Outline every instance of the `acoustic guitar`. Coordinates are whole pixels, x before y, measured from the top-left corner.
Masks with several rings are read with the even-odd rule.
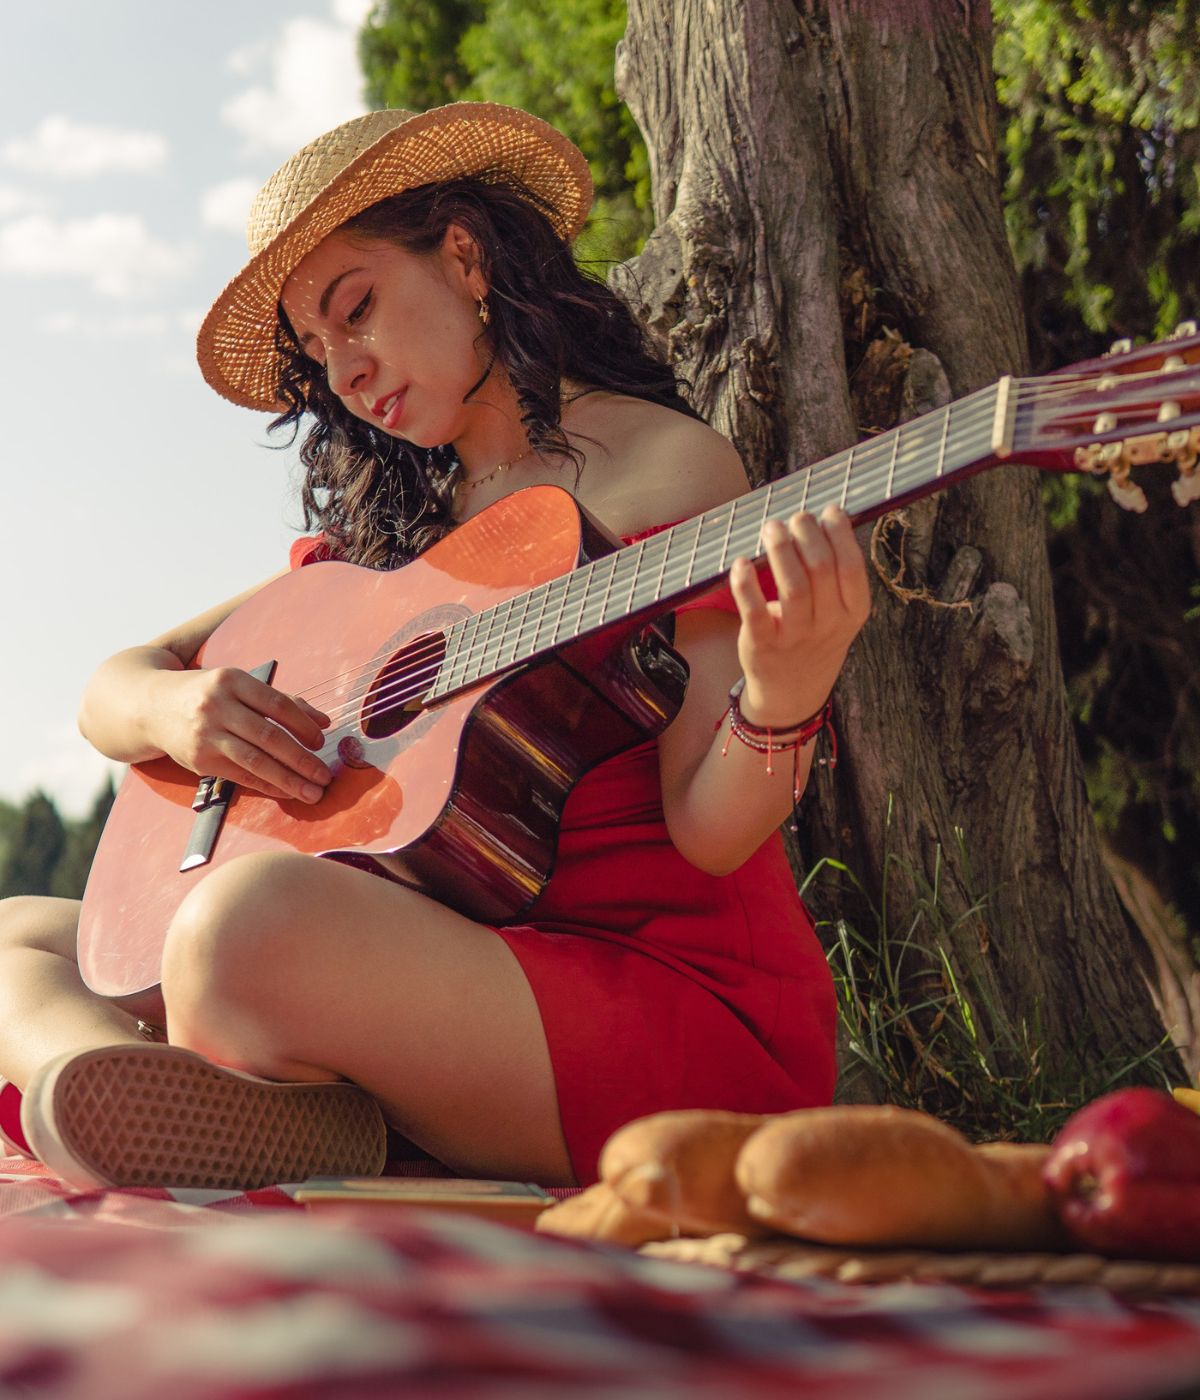
[[[686,665],[653,624],[656,617],[723,580],[737,556],[761,558],[764,522],[837,502],[860,524],[986,468],[1013,460],[1050,470],[1104,473],[1119,504],[1140,511],[1147,502],[1129,474],[1141,462],[1175,462],[1174,496],[1181,507],[1200,497],[1200,333],[1187,322],[1167,342],[1136,348],[1120,342],[1109,355],[1038,379],[1009,378],[626,548],[617,548],[558,486],[532,487],[499,500],[403,568],[384,573],[334,561],[305,567],[264,587],[213,632],[193,664],[240,667],[310,701],[333,717],[320,756],[335,774],[320,802],[279,801],[189,772],[166,757],[134,765],[122,783],[98,849],[82,907],[79,960],[87,986],[152,1019],[161,1013],[158,987],[165,932],[183,897],[216,866],[250,852],[289,850],[344,862],[425,891],[472,918],[497,924],[520,917],[551,876],[560,814],[572,787],[589,767],[664,730],[679,708],[687,681]]]

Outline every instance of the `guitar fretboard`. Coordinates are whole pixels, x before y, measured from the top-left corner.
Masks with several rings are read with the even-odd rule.
[[[478,613],[447,630],[445,659],[427,701],[441,698],[621,620],[639,615],[652,616],[722,580],[738,556],[757,559],[763,556],[762,529],[770,519],[786,519],[799,509],[818,513],[832,502],[844,507],[856,525],[886,512],[889,508],[989,458],[1016,406],[1016,385],[1004,380],[779,480]]]

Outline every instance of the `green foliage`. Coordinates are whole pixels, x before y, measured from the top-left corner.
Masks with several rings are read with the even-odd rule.
[[[0,898],[19,895],[48,893],[53,872],[63,851],[66,838],[64,825],[53,803],[44,793],[37,791],[30,798],[21,811],[15,833],[9,847],[0,881]]]
[[[366,80],[366,98],[371,109],[396,108],[420,111],[462,98],[470,77],[458,54],[459,41],[466,30],[484,19],[486,0],[379,0],[369,14],[359,35],[359,58]]]
[[[1200,6],[1196,1],[1113,3],[1109,0],[994,0],[996,89],[1003,108],[1006,216],[1040,363],[1060,363],[1093,352],[1095,337],[1169,331],[1184,309],[1200,307]]]
[[[1166,334],[1180,318],[1200,315],[1200,0],[994,0],[996,73],[1004,136],[1006,219],[1020,276],[1035,365],[1040,370],[1096,354],[1115,334],[1147,339]],[[1197,557],[1186,514],[1177,510],[1152,469],[1141,480],[1151,495],[1151,512],[1133,519],[1114,509],[1102,484],[1077,478],[1053,478],[1044,486],[1063,665],[1093,809],[1107,841],[1142,871],[1192,928],[1200,928],[1200,865],[1184,856],[1200,837],[1200,664],[1196,631]]]
[[[0,898],[18,895],[56,895],[69,898],[81,898],[99,837],[115,796],[111,782],[106,780],[88,816],[80,821],[64,821],[52,800],[40,791],[33,793],[20,809],[0,802]]]
[[[981,897],[959,915],[948,910],[940,885],[941,851],[939,846],[932,881],[889,851],[885,856],[878,904],[844,863],[825,858],[809,874],[800,891],[817,905],[831,895],[835,908],[851,902],[866,913],[859,927],[843,917],[818,922],[835,982],[839,1019],[848,1057],[841,1070],[849,1080],[865,1074],[870,1090],[884,1101],[937,1115],[974,1140],[1049,1141],[1073,1112],[1104,1092],[1136,1082],[1167,1083],[1167,1041],[1142,1057],[1093,1060],[1083,1051],[1068,1057],[1047,1055],[1037,1019],[1013,1018],[983,987],[968,985],[951,952],[957,930],[980,919],[988,901]],[[889,906],[889,889],[896,879],[917,893],[903,926],[897,926]]]
[[[115,791],[110,779],[101,789],[88,816],[79,822],[68,824],[63,852],[52,873],[49,893],[66,898],[80,898],[83,892],[94,855],[106,820],[115,798]]]
[[[2,871],[8,848],[19,825],[19,811],[10,804],[0,800],[0,869]]]
[[[538,115],[570,135],[588,157],[597,195],[588,225],[576,246],[580,261],[625,259],[637,250],[650,230],[650,178],[645,145],[629,112],[615,94],[614,53],[626,23],[625,0],[560,0],[555,5],[524,0],[473,0],[441,5],[434,0],[379,0],[368,17],[359,43],[371,103],[421,110],[452,100],[492,101],[520,107]]]
[[[1192,855],[1200,846],[1200,598],[1194,525],[1196,507],[1180,512],[1169,495],[1167,470],[1148,468],[1139,477],[1151,504],[1145,515],[1133,516],[1114,508],[1103,484],[1087,478],[1066,479],[1046,488],[1051,524],[1050,552],[1062,663],[1091,806],[1107,844],[1141,871],[1192,930],[1200,930],[1200,863]]]

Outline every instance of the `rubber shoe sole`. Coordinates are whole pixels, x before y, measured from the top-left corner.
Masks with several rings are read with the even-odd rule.
[[[245,1190],[317,1176],[376,1176],[386,1161],[386,1127],[379,1106],[366,1091],[345,1082],[302,1084],[274,1082],[220,1066],[179,1047],[149,1044],[116,1046],[59,1056],[37,1072],[22,1098],[22,1126],[29,1145],[43,1163],[69,1184],[84,1187],[163,1186]]]

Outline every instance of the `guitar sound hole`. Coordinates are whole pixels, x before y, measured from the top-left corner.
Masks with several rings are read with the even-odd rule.
[[[364,699],[362,711],[362,731],[370,739],[383,739],[397,734],[421,715],[420,699],[437,680],[446,650],[445,634],[440,632],[419,635],[393,656],[379,673]]]

